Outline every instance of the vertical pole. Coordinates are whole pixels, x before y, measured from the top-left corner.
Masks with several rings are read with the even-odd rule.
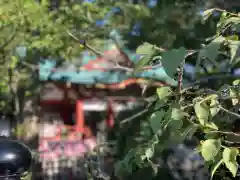
[[[83,136],[84,132],[84,128],[85,124],[84,119],[83,104],[83,101],[79,100],[77,100],[76,103],[76,129],[77,133],[81,133]]]
[[[109,100],[107,101],[108,105],[108,112],[107,119],[108,117],[107,122],[107,124],[111,129],[114,125],[114,112],[113,107],[112,100]]]

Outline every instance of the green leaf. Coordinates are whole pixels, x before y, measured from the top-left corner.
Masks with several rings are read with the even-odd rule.
[[[177,144],[182,143],[187,137],[187,139],[191,139],[192,137],[196,132],[198,128],[196,125],[192,124],[188,125],[187,127],[183,127],[183,123],[182,123],[180,128],[176,129],[177,128],[169,130],[171,131],[171,135],[167,137],[169,141],[172,141],[168,143],[173,144]],[[182,122],[181,120],[180,122]]]
[[[205,126],[208,122],[209,117],[210,113],[210,110],[206,107],[208,106],[204,106],[202,103],[198,102],[194,105],[194,109],[197,117],[201,125]]]
[[[183,121],[182,121],[185,116],[187,116],[187,114],[182,110],[178,108],[173,107],[171,112],[170,117],[169,125],[167,125],[173,129],[171,130],[180,130],[183,125]]]
[[[144,44],[139,46],[136,51],[138,55],[139,54],[144,56],[140,59],[139,63],[138,61],[134,68],[134,72],[132,73],[137,73],[141,68],[149,63],[152,59],[156,53],[157,51],[155,47],[154,49],[154,45],[148,43],[144,43]]]
[[[230,92],[230,97],[232,97],[231,101],[232,99],[232,105],[234,106],[238,104],[239,103],[239,99],[237,97],[238,94],[235,89],[231,88],[230,89],[230,90],[229,94]]]
[[[221,45],[225,40],[225,38],[221,36],[219,36],[216,38],[210,43],[200,50],[200,53],[199,51],[196,67],[197,74],[198,73],[200,72],[200,68],[201,60],[204,58],[208,58],[215,67],[219,68],[219,64],[216,61],[217,55],[218,57],[220,47]]]
[[[233,81],[233,85],[236,86],[240,85],[240,79],[235,80]]]
[[[147,158],[148,160],[153,157],[154,153],[153,149],[152,148],[148,148],[145,153],[146,160]]]
[[[210,107],[210,111],[211,117],[214,117],[220,110],[219,106],[218,108],[219,100],[218,102],[217,98],[213,98],[212,100],[211,98]]]
[[[180,131],[182,135],[183,136],[187,137],[192,138],[192,137],[196,132],[198,130],[199,126],[194,124],[189,124],[186,128],[182,130],[182,128]]]
[[[202,17],[203,15],[203,19],[204,21],[208,19],[212,14],[215,10],[214,8],[210,9],[204,11]]]
[[[13,69],[15,68],[18,62],[18,58],[16,56],[12,56],[11,59],[10,68]]]
[[[92,24],[93,20],[91,14],[88,8],[86,10],[86,15],[88,22],[91,22]]]
[[[228,25],[231,24],[232,27],[236,26],[235,27],[240,23],[240,21],[239,17],[232,17],[226,18],[228,17],[224,18],[217,24],[217,31],[218,33],[222,30]]]
[[[170,119],[169,124],[168,122],[168,127],[170,127],[172,131],[175,131],[178,130],[176,131],[180,130],[183,125],[183,121],[182,120],[178,120]],[[178,131],[177,133],[179,133]]]
[[[223,159],[222,159],[216,163],[213,167],[211,171],[211,179],[209,180],[212,180],[214,175],[216,171],[220,166],[223,162]]]
[[[237,155],[239,154],[239,150],[236,148],[225,148],[223,152],[223,160],[226,166],[232,174],[234,178],[235,176],[236,178],[237,170],[238,170]]]
[[[219,24],[220,24],[225,21],[228,16],[228,14],[225,10],[221,15],[220,19],[218,23]]]
[[[236,64],[240,61],[240,55],[239,57],[240,49],[240,41],[236,41],[228,40],[228,46],[230,49],[231,58],[230,59],[230,64],[232,64],[232,66]]]
[[[72,8],[73,11],[80,11],[82,7],[82,6],[78,4],[74,4]]]
[[[162,65],[164,69],[168,75],[170,77],[174,78],[174,76],[177,72],[177,68],[180,66],[188,52],[187,51],[185,48],[182,47],[178,49],[175,49],[168,51],[162,53]]]
[[[170,145],[174,144],[181,144],[186,138],[186,133],[185,135],[183,131],[183,133],[181,132],[180,131],[180,127],[181,129],[180,125],[179,127],[176,126],[179,126],[175,124],[175,128],[174,126],[175,129],[171,128],[170,131],[170,133],[167,138],[168,139],[168,143],[167,141],[168,145],[172,146]]]
[[[231,35],[233,36],[229,36],[226,38],[227,40],[238,41],[239,39],[237,35]]]
[[[163,87],[157,88],[156,92],[157,90],[157,94],[160,100],[162,100],[169,96],[169,94],[170,96],[172,92],[170,87],[165,86]]]
[[[236,148],[225,148],[223,152],[223,158],[224,162],[229,162],[229,161],[233,162],[236,161],[236,158],[239,153],[239,150]]]
[[[221,143],[220,139],[209,139],[205,141],[204,141],[201,146],[201,154],[205,160],[206,161],[210,161],[214,160],[217,155],[219,152],[221,147]]]
[[[154,50],[154,45],[153,45],[149,43],[146,42],[141,45],[139,46],[138,47],[136,50],[136,53],[140,55],[145,55],[150,54],[148,53],[152,51],[153,48]]]
[[[161,130],[163,126],[162,122],[164,118],[165,114],[166,113],[162,110],[160,111],[158,111],[152,114],[149,121],[150,121],[150,125],[153,132],[155,133],[159,132],[160,128]]]
[[[182,120],[187,114],[182,110],[178,108],[172,108],[171,118],[175,120]]]
[[[225,162],[225,164],[229,171],[232,173],[233,177],[236,177],[238,169],[238,164],[235,160],[235,162],[228,161],[230,162]]]
[[[41,5],[47,7],[49,7],[49,1],[47,0],[41,0]]]

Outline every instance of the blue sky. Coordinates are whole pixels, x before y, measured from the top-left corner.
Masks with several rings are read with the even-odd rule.
[[[100,20],[98,20],[96,21],[96,25],[100,27],[104,26],[107,22],[108,19],[112,14],[120,11],[120,9],[115,7],[116,8],[112,8],[112,10],[106,15],[104,19]],[[140,36],[140,28],[141,24],[140,23],[136,23],[133,27],[131,32],[129,33],[133,36]],[[147,3],[148,7],[155,7],[157,4],[158,0],[149,0]],[[91,3],[96,1],[94,0],[84,0],[84,2],[86,2]]]
[[[107,22],[108,18],[114,13],[119,12],[120,10],[119,8],[115,7],[116,8],[112,8],[112,9],[105,17],[105,18],[101,20],[97,20],[96,23],[97,26],[100,27],[104,26]],[[132,31],[128,33],[130,33],[130,35],[135,36],[140,36],[141,32],[140,31],[141,24],[142,23],[138,22],[132,27]],[[158,0],[148,0],[148,2],[147,3],[148,7],[152,8],[156,6],[158,2]],[[94,0],[84,0],[84,2],[86,2],[91,3],[96,1]],[[203,16],[204,10],[200,10],[198,14]],[[217,16],[219,15],[219,12],[215,12],[214,15]],[[128,1],[131,2],[130,0]]]
[[[96,25],[99,27],[100,27],[104,26],[107,22],[108,19],[112,14],[120,11],[120,9],[115,7],[116,8],[112,8],[112,10],[106,15],[104,19],[96,21]],[[132,31],[128,33],[130,33],[130,35],[135,36],[140,36],[141,34],[140,30],[141,24],[142,23],[138,22],[132,27]],[[194,74],[195,69],[194,66],[187,64],[186,63],[185,68],[186,72],[189,73]],[[149,0],[147,3],[148,7],[150,7],[151,8],[156,6],[158,2],[158,0]],[[203,15],[204,11],[205,10],[201,10],[197,13],[200,15]],[[88,2],[91,3],[95,1],[96,0],[84,0],[84,2]],[[219,12],[215,12],[214,14],[215,16],[219,16]],[[236,70],[235,75],[236,73],[238,74],[240,73],[240,69],[238,70]]]

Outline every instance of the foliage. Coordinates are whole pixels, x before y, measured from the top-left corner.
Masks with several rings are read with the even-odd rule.
[[[18,94],[22,86],[32,93],[36,81],[33,75],[33,71],[37,70],[36,65],[42,57],[54,57],[59,61],[63,58],[67,60],[72,60],[80,57],[80,53],[86,48],[86,43],[93,44],[98,48],[102,46],[104,40],[111,29],[117,27],[126,35],[133,24],[140,21],[142,25],[140,35],[135,37],[126,36],[129,45],[135,46],[141,43],[136,52],[144,56],[132,71],[134,72],[140,71],[144,66],[153,64],[156,56],[169,76],[178,80],[178,87],[159,87],[156,92],[157,100],[149,103],[148,112],[129,122],[124,121],[117,124],[116,136],[117,162],[115,166],[115,175],[121,179],[130,177],[141,169],[152,167],[156,175],[159,169],[158,165],[159,155],[171,145],[181,143],[186,139],[196,135],[197,131],[203,132],[204,137],[199,137],[199,143],[198,150],[212,170],[212,176],[218,173],[218,169],[223,165],[236,177],[238,166],[237,158],[239,153],[239,132],[233,128],[240,116],[236,111],[239,107],[239,77],[234,76],[227,70],[233,70],[239,67],[240,58],[239,54],[240,44],[239,38],[240,26],[240,19],[239,15],[216,9],[210,9],[204,12],[202,18],[195,16],[198,7],[194,6],[194,1],[180,5],[180,1],[162,1],[157,7],[150,9],[143,4],[134,5],[121,1],[98,1],[94,3],[70,1],[63,1],[55,6],[47,0],[39,2],[31,0],[14,0],[10,1],[2,0],[0,4],[0,64],[1,71],[0,90],[1,96],[7,97],[0,102],[3,107]],[[195,81],[188,81],[183,78],[185,74],[183,67],[186,62],[194,64],[195,68]],[[113,7],[117,7],[121,9],[118,15],[112,15],[107,21],[105,18]],[[16,52],[20,46],[26,47],[26,56]],[[70,31],[79,38],[80,42],[68,35]],[[216,11],[221,14],[220,18],[213,15]],[[105,26],[98,27],[99,22]],[[188,13],[182,13],[184,9]]]
[[[55,58],[60,64],[63,60],[75,60],[79,61],[81,52],[85,50],[83,43],[93,44],[97,48],[102,47],[103,42],[107,37],[111,29],[117,26],[120,29],[129,29],[128,22],[122,22],[122,15],[118,18],[112,14],[110,17],[109,12],[114,7],[118,7],[127,11],[135,12],[138,18],[147,15],[148,10],[145,6],[128,4],[124,2],[98,1],[94,3],[86,2],[80,3],[77,1],[64,1],[53,3],[53,1],[45,0],[38,1],[32,0],[23,1],[15,0],[10,2],[5,0],[0,2],[0,69],[1,77],[0,84],[0,93],[2,97],[0,107],[8,110],[17,108],[8,107],[16,96],[17,92],[20,87],[28,91],[29,96],[35,91],[33,90],[39,83],[35,77],[38,63],[43,57]],[[104,21],[105,27],[98,26],[108,14],[108,19]],[[69,33],[72,33],[80,39],[80,42],[70,36]]]
[[[82,43],[87,42],[97,48],[102,47],[104,40],[112,29],[117,27],[124,34],[126,34],[126,39],[134,44],[140,41],[147,41],[155,43],[155,39],[159,39],[157,45],[162,45],[162,42],[169,42],[168,48],[172,45],[171,41],[171,37],[179,37],[181,42],[183,34],[179,33],[184,31],[185,35],[192,31],[190,25],[187,32],[184,24],[191,18],[191,24],[196,21],[196,16],[192,16],[196,13],[198,6],[194,6],[194,1],[183,3],[176,0],[167,2],[163,1],[155,7],[147,7],[147,0],[139,4],[132,4],[127,1],[85,1],[82,4],[77,1],[48,1],[50,0],[35,1],[31,0],[23,1],[14,0],[10,2],[3,0],[0,5],[0,37],[1,77],[5,77],[1,81],[1,93],[4,98],[10,100],[15,96],[13,91],[16,91],[16,87],[20,86],[18,82],[21,80],[21,86],[28,89],[28,93],[33,91],[28,88],[33,83],[25,80],[32,79],[32,70],[36,70],[35,66],[42,57],[54,57],[59,61],[63,59],[68,60],[75,60],[79,61],[79,55],[85,49]],[[141,37],[137,36],[133,37],[128,35],[132,27],[140,21],[145,24],[149,22],[147,26],[141,26]],[[27,56],[23,57],[23,50],[19,49],[15,53],[15,49],[20,46],[27,47],[26,52]],[[80,39],[80,43],[68,35],[70,31]],[[8,102],[3,99],[1,107],[7,107]],[[183,17],[178,14],[183,11],[189,11]],[[170,14],[169,8],[174,9],[177,13]],[[159,29],[154,33],[148,33],[155,29]],[[170,33],[169,29],[175,29],[176,31]],[[10,81],[10,79],[16,79],[16,82]],[[152,38],[148,34],[155,34]],[[155,23],[159,28],[155,28]],[[28,82],[27,85],[22,82]]]
[[[216,24],[216,33],[207,39],[200,49],[192,50],[188,50],[182,47],[171,50],[167,50],[148,43],[144,43],[137,48],[137,53],[143,55],[142,60],[135,67],[138,71],[142,67],[151,63],[155,56],[160,57],[160,62],[168,75],[179,80],[179,84],[177,88],[169,87],[159,87],[156,92],[158,98],[155,102],[151,102],[148,113],[127,124],[119,122],[120,129],[128,129],[128,133],[122,130],[121,138],[118,139],[117,144],[122,143],[116,147],[121,147],[120,161],[116,163],[115,170],[115,174],[121,178],[131,177],[140,170],[150,166],[156,174],[160,168],[158,165],[159,154],[174,144],[181,143],[194,136],[200,131],[204,136],[199,138],[199,144],[196,149],[202,156],[211,170],[211,179],[214,175],[219,173],[219,169],[226,168],[231,172],[232,177],[236,177],[238,172],[239,140],[239,125],[238,121],[240,117],[239,113],[240,77],[229,72],[222,72],[222,63],[225,62],[224,70],[229,69],[233,70],[239,66],[240,62],[240,43],[239,39],[240,25],[240,15],[217,9],[208,9],[203,15],[202,21],[209,21],[213,16],[212,14],[217,11],[222,14]],[[183,68],[185,61],[189,58],[194,58],[196,71],[195,76],[197,80],[192,82],[183,82],[182,77],[184,73]],[[129,137],[129,129],[140,123],[139,130],[142,133],[133,135],[131,130],[131,139],[126,138],[123,142],[123,136]],[[205,73],[201,72],[205,69]],[[237,127],[233,128],[234,124]]]

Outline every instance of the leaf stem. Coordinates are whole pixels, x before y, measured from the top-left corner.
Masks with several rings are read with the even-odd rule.
[[[230,111],[219,105],[218,107],[221,108],[219,109],[227,113],[237,117],[240,118],[240,115],[236,113]]]
[[[218,133],[226,135],[229,135],[240,136],[240,133],[231,132],[225,131],[213,130],[215,131],[205,132],[208,133]]]
[[[224,12],[226,12],[232,16],[240,17],[240,15],[235,13],[228,12],[225,10],[218,8],[214,8],[215,11]]]

